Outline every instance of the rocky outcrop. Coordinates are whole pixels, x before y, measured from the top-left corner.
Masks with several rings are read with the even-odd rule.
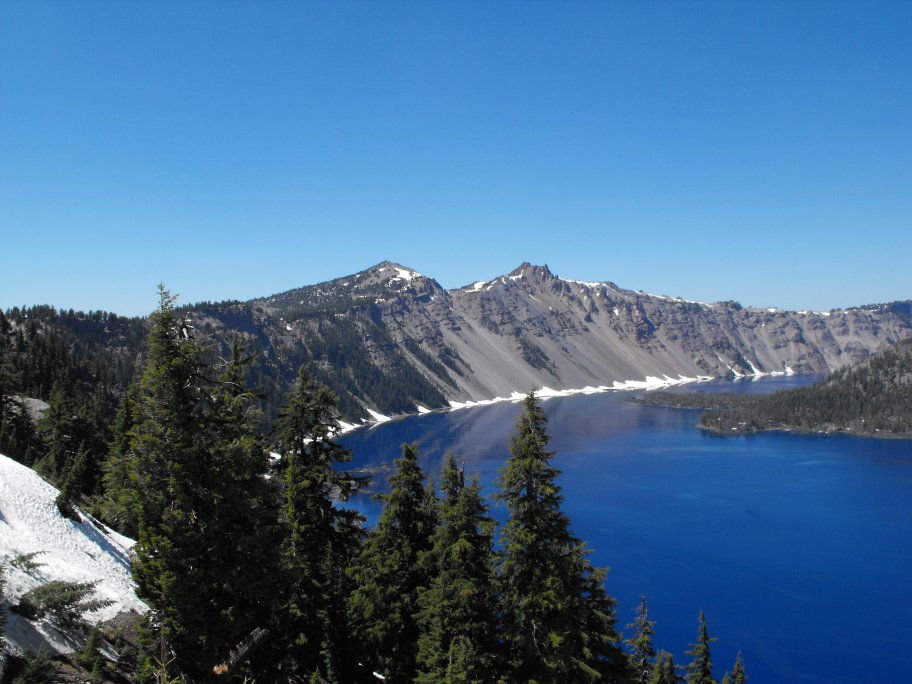
[[[559,278],[546,267],[525,263],[507,275],[447,292],[434,280],[393,262],[384,262],[358,274],[244,303],[191,307],[197,328],[226,344],[236,332],[263,355],[257,373],[280,378],[273,392],[277,401],[300,364],[308,361],[340,397],[343,413],[350,418],[365,417],[368,409],[381,413],[414,412],[417,405],[429,408],[446,407],[448,401],[482,400],[543,386],[559,389],[610,386],[616,382],[654,377],[750,375],[781,372],[820,373],[857,363],[878,350],[912,335],[909,302],[822,312],[796,312],[742,307],[734,301],[710,304],[622,289],[611,282],[583,282]]]

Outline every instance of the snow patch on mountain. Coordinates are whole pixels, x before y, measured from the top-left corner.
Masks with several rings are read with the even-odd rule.
[[[36,652],[43,647],[50,654],[70,653],[80,647],[71,634],[58,629],[48,617],[33,623],[9,611],[27,591],[53,580],[76,582],[96,582],[95,591],[98,598],[112,601],[111,606],[83,615],[89,623],[107,620],[126,610],[143,614],[149,609],[136,595],[131,572],[130,549],[135,542],[110,530],[83,514],[84,523],[77,523],[62,516],[54,503],[59,492],[28,467],[0,454],[0,555],[5,566],[6,583],[4,607],[7,611],[6,640],[16,652]],[[36,553],[32,560],[41,565],[31,570],[24,570],[10,564],[16,557]]]

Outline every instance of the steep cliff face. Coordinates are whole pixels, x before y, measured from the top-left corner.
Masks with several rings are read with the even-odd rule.
[[[545,266],[522,265],[507,275],[447,292],[434,280],[396,263],[385,262],[358,274],[244,303],[194,308],[191,313],[199,329],[226,344],[236,331],[261,355],[254,375],[278,377],[273,390],[277,402],[301,362],[310,361],[320,377],[340,395],[342,412],[350,418],[367,417],[368,409],[382,413],[414,412],[417,406],[444,407],[448,401],[483,400],[536,386],[560,389],[605,386],[649,376],[689,377],[782,372],[824,372],[863,360],[875,351],[912,335],[909,306],[868,307],[818,313],[746,308],[732,302],[709,304],[622,289],[611,282],[583,282],[558,278]]]

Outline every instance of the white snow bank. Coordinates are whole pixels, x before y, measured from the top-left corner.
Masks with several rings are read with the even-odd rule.
[[[614,381],[611,386],[601,385],[597,387],[591,386],[560,390],[544,387],[534,392],[537,398],[544,400],[556,397],[565,397],[581,394],[588,395],[612,391],[651,390],[690,383],[708,381],[714,379],[710,376],[687,377],[680,373],[676,379],[664,374],[662,378],[648,376],[643,380],[634,380]],[[448,400],[451,411],[482,406],[486,406],[507,401],[514,402],[522,401],[527,395],[523,393],[513,390],[509,397],[496,397],[492,399],[459,401]]]
[[[93,523],[85,516],[81,524],[65,518],[60,514],[55,503],[58,491],[39,477],[35,472],[5,456],[0,455],[0,553],[6,566],[6,595],[9,605],[14,605],[28,591],[51,580],[78,582],[96,582],[96,597],[113,601],[109,607],[84,615],[90,623],[111,618],[123,611],[147,612],[147,606],[137,598],[130,570],[129,548],[136,542]],[[74,642],[72,635],[61,632],[46,618],[34,623],[9,612],[6,630],[6,640],[20,651],[28,650],[34,652],[43,647],[50,653],[70,653],[82,646]],[[29,572],[11,566],[10,561],[18,556],[38,552],[33,561],[43,565]]]
[[[393,419],[389,416],[384,415],[370,409],[366,409],[368,413],[372,416],[373,420],[376,424],[387,422]]]
[[[415,271],[411,271],[407,269],[399,268],[397,266],[396,270],[398,274],[390,279],[390,283],[397,280],[403,280],[409,282],[413,279],[422,275]]]

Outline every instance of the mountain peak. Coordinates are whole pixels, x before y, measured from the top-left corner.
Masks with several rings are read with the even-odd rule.
[[[523,262],[518,267],[508,274],[508,277],[514,277],[526,274],[541,278],[553,278],[554,276],[546,264],[542,266],[534,265],[528,262]]]
[[[415,272],[414,270],[402,264],[388,260],[385,260],[365,270],[368,272],[383,271],[393,269],[400,269]]]

